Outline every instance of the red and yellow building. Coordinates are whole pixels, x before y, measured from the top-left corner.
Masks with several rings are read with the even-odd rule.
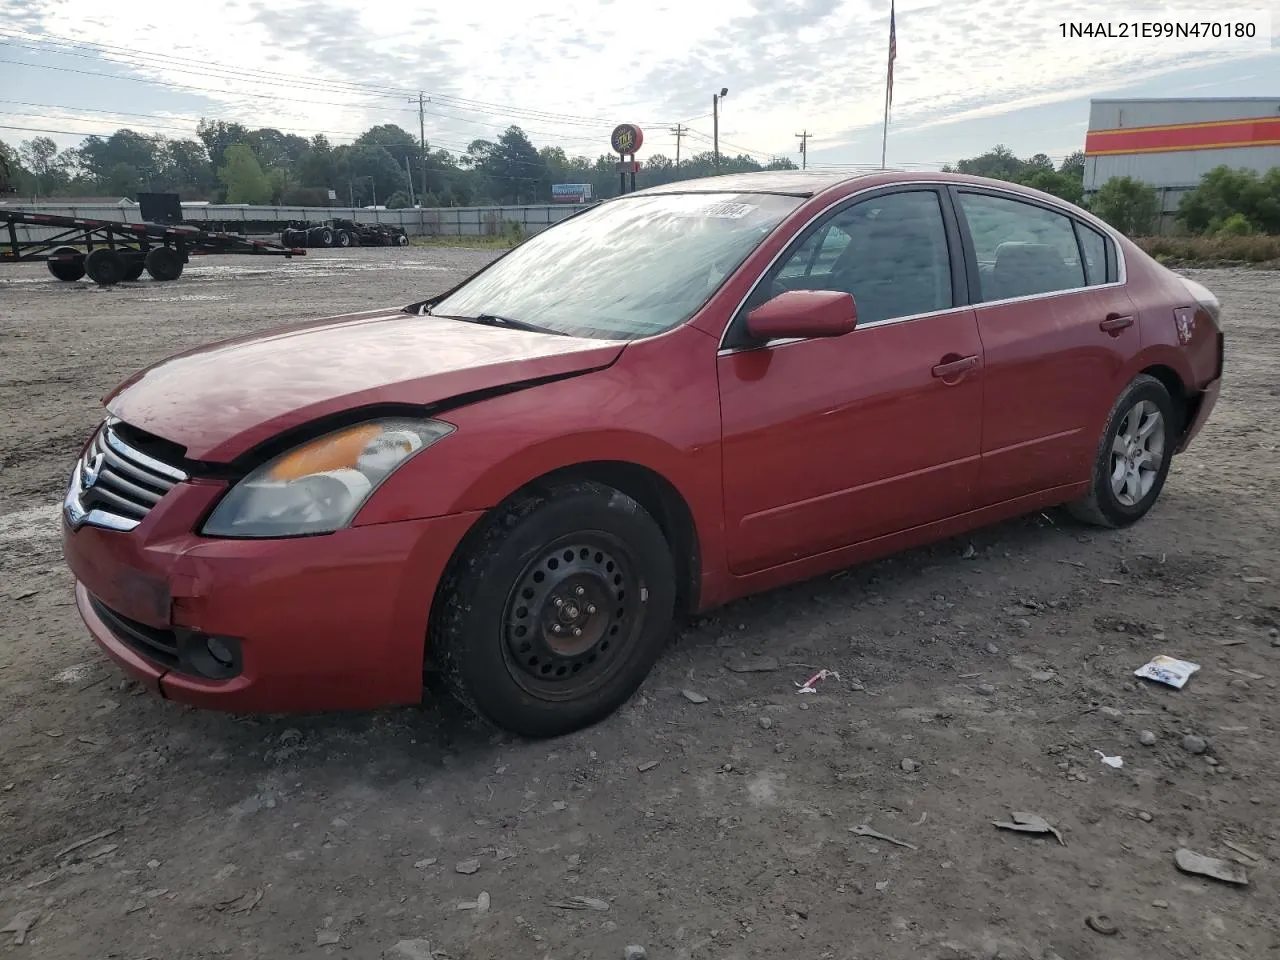
[[[1166,221],[1170,219],[1182,194],[1198,185],[1203,174],[1220,165],[1264,172],[1280,164],[1280,98],[1214,98],[1210,99],[1156,99],[1092,100],[1085,144],[1085,192],[1087,197],[1112,177],[1130,176],[1158,188]]]

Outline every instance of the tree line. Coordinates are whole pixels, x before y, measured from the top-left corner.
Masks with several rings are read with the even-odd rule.
[[[1108,179],[1088,199],[1083,196],[1084,153],[1076,151],[1055,169],[1049,158],[1041,153],[1023,161],[1005,146],[998,146],[988,152],[943,168],[1024,184],[1082,206],[1130,236],[1147,236],[1159,230],[1160,202],[1158,189],[1129,176]],[[1204,174],[1196,188],[1182,194],[1173,218],[1183,233],[1198,236],[1219,236],[1280,235],[1280,166],[1263,173],[1221,165]]]
[[[511,126],[495,139],[474,139],[462,153],[421,146],[418,138],[393,123],[371,127],[348,145],[334,145],[323,134],[307,138],[268,128],[250,129],[239,123],[201,120],[195,139],[172,138],[123,128],[108,136],[87,136],[78,146],[60,151],[52,138],[36,137],[13,148],[0,141],[0,158],[6,161],[19,196],[53,198],[103,196],[135,198],[138,192],[174,192],[184,201],[321,206],[333,203],[356,206],[379,205],[390,208],[547,203],[554,183],[587,183],[598,198],[618,193],[617,155],[571,156],[559,146],[536,148],[519,126]],[[708,151],[683,158],[678,164],[661,153],[644,157],[640,182],[651,186],[715,173],[715,155]],[[787,158],[763,164],[747,155],[721,154],[721,173],[796,168]]]
[[[520,127],[512,125],[495,139],[474,139],[462,153],[422,146],[417,138],[394,123],[373,126],[348,145],[334,145],[322,134],[307,138],[270,128],[251,129],[239,123],[201,120],[195,139],[171,138],[122,128],[107,136],[87,136],[78,146],[60,151],[52,138],[36,137],[12,148],[0,140],[0,153],[20,196],[59,198],[92,196],[135,197],[139,191],[177,192],[183,200],[255,204],[384,206],[391,208],[547,203],[554,183],[590,183],[595,197],[615,197],[619,188],[615,155],[572,156],[559,146],[536,148]],[[1156,188],[1129,177],[1111,179],[1089,198],[1084,197],[1085,155],[1079,150],[1056,165],[1043,152],[1024,159],[1002,144],[942,169],[1020,183],[1085,207],[1131,236],[1156,232],[1160,210]],[[1206,174],[1198,188],[1182,196],[1175,219],[1185,232],[1200,235],[1280,235],[1280,167],[1263,174],[1223,166]],[[659,153],[645,157],[639,182],[645,186],[716,174],[715,154],[707,150],[676,161]],[[720,173],[797,168],[784,157],[764,165],[748,155],[721,155]]]

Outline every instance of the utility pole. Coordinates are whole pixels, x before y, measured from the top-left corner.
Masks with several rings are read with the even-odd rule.
[[[713,94],[713,145],[716,171],[719,172],[721,164],[720,159],[718,132],[718,118],[720,101],[727,96],[728,92],[727,87],[721,89],[718,94]]]
[[[802,169],[807,169],[807,141],[811,136],[806,130],[802,133],[794,135],[800,139],[801,143],[799,152],[802,158]]]
[[[688,129],[679,123],[674,127],[668,129],[676,136],[676,149],[675,166],[677,170],[680,162],[681,143],[681,139]]]
[[[421,188],[419,192],[419,202],[421,203],[427,192],[427,158],[425,134],[425,103],[430,102],[430,98],[425,97],[424,93],[420,91],[416,99],[410,99],[409,103],[417,103],[419,111],[420,129]]]

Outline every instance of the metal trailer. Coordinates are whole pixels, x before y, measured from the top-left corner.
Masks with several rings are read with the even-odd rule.
[[[392,246],[408,246],[408,236],[402,226],[360,223],[350,219],[336,218],[324,222],[289,221],[281,235],[281,241],[286,245],[295,245],[313,247]]]
[[[86,275],[98,285],[108,285],[137,280],[145,270],[155,281],[178,280],[191,256],[245,254],[249,255],[304,256],[306,251],[224,233],[214,233],[188,227],[151,223],[132,223],[0,210],[0,233],[7,232],[7,238],[0,235],[0,265],[45,261],[51,274],[60,281],[75,282]],[[18,239],[18,225],[39,227],[56,232],[43,239]]]

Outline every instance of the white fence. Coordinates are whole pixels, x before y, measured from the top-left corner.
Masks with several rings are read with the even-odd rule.
[[[184,220],[198,226],[208,223],[211,229],[257,235],[278,234],[287,221],[321,221],[338,218],[364,223],[402,227],[408,235],[481,236],[502,234],[506,222],[516,222],[526,234],[535,233],[583,209],[583,204],[563,204],[523,206],[456,207],[388,210],[370,210],[361,208],[182,204]],[[0,203],[0,211],[15,210],[59,216],[141,223],[139,206],[126,204],[77,204],[72,202],[26,203]],[[43,239],[55,233],[51,228],[21,226],[17,228],[19,241]]]

